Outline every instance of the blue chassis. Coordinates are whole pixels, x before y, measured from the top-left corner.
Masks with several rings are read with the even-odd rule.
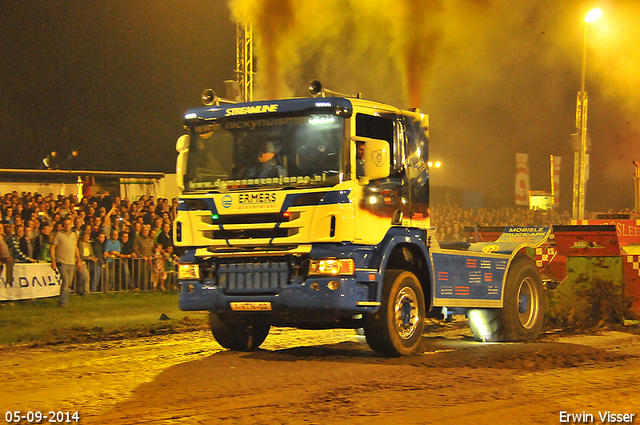
[[[382,299],[382,280],[391,253],[398,244],[407,244],[418,248],[424,257],[427,265],[429,277],[417,276],[424,282],[429,281],[430,293],[425,293],[428,305],[450,305],[454,307],[475,307],[480,302],[502,302],[503,287],[510,262],[521,248],[533,244],[514,242],[479,243],[470,246],[468,250],[437,249],[430,253],[426,244],[426,230],[395,227],[390,229],[383,241],[376,246],[353,245],[348,243],[338,244],[318,244],[312,248],[308,258],[354,258],[356,275],[345,277],[309,277],[300,283],[293,283],[279,289],[277,295],[264,295],[245,293],[238,295],[226,294],[215,286],[207,286],[197,280],[183,280],[179,303],[181,309],[185,311],[199,311],[208,310],[220,313],[240,313],[231,309],[230,302],[271,302],[270,314],[283,315],[301,313],[312,319],[315,314],[326,313],[336,318],[347,317],[355,314],[376,312],[380,306],[374,304]],[[495,255],[480,252],[488,244],[500,245]],[[183,258],[183,262],[197,262],[192,249]],[[331,291],[327,286],[330,281],[339,281],[339,288]],[[372,303],[368,305],[358,305],[359,302]],[[318,283],[319,289],[314,289],[314,283]],[[192,293],[187,289],[191,283]]]

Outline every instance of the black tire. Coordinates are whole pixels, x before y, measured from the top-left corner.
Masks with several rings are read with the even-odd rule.
[[[422,288],[414,273],[400,270],[388,270],[384,276],[382,299],[380,309],[377,313],[365,315],[364,320],[364,332],[368,345],[375,351],[386,356],[396,357],[410,354],[417,348],[423,331],[425,314],[425,302]]]
[[[473,309],[468,312],[469,324],[476,340],[481,341],[528,341],[536,339],[543,329],[546,307],[546,296],[539,272],[533,261],[525,256],[518,256],[512,262],[509,268],[505,285],[502,309]]]
[[[254,351],[262,344],[268,335],[270,328],[269,324],[260,323],[256,320],[249,320],[241,322],[230,322],[225,320],[216,313],[210,311],[209,316],[210,328],[215,339],[224,348],[234,351]]]

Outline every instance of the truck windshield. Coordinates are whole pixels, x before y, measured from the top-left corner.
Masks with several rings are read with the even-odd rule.
[[[283,115],[255,118],[220,119],[210,123],[195,126],[192,130],[192,138],[189,149],[185,182],[187,190],[227,190],[264,187],[293,187],[314,185],[319,186],[334,185],[340,181],[344,167],[343,155],[344,117],[327,114],[297,116]]]

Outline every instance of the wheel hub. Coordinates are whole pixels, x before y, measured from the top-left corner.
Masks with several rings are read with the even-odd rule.
[[[520,294],[519,301],[518,309],[520,314],[526,313],[529,307],[529,299],[527,295],[525,294]]]
[[[536,288],[535,283],[529,276],[522,281],[518,290],[518,318],[521,326],[527,329],[533,328],[536,324],[539,312],[539,295]]]
[[[410,339],[415,332],[417,328],[419,320],[417,297],[414,291],[410,287],[405,287],[397,294],[395,305],[395,326],[399,336],[404,339]]]

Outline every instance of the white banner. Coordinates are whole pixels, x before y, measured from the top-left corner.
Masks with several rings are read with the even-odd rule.
[[[127,198],[131,201],[137,201],[141,195],[158,197],[158,189],[159,183],[157,179],[135,178],[120,178],[120,191],[122,199]]]
[[[515,205],[529,205],[529,189],[530,191],[529,177],[528,154],[516,153],[516,170],[515,193]]]
[[[60,276],[53,271],[49,263],[15,263],[13,270],[13,282],[6,282],[6,264],[0,279],[0,301],[29,299],[51,297],[60,295]]]

